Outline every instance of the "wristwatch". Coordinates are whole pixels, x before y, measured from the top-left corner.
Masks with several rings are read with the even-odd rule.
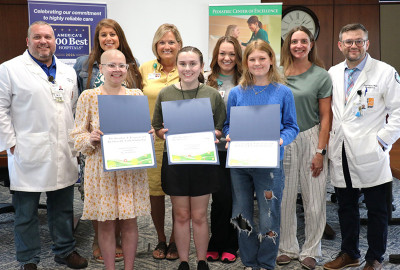
[[[316,149],[316,153],[318,153],[324,156],[326,153],[326,149]]]

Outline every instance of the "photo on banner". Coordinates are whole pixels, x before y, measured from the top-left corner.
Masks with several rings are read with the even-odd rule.
[[[281,27],[282,3],[267,3],[263,4],[213,5],[209,5],[209,63],[211,63],[213,50],[217,41],[221,36],[230,35],[237,38],[242,47],[243,51],[248,43],[255,39],[262,39],[269,42],[276,55],[278,64],[280,60],[281,38]]]
[[[81,3],[63,2],[28,1],[29,24],[38,21],[44,21],[50,24],[53,28],[56,40],[56,57],[65,63],[72,66],[78,57],[89,54],[93,45],[94,34],[97,23],[101,20],[107,17],[107,5],[103,4]]]

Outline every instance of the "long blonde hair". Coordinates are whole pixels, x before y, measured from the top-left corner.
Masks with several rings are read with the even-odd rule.
[[[274,52],[271,46],[266,42],[262,40],[255,40],[246,46],[243,57],[243,73],[239,83],[243,88],[247,87],[255,84],[254,79],[248,68],[248,61],[249,55],[255,51],[255,50],[259,50],[267,53],[271,61],[271,65],[267,75],[269,82],[273,84],[280,83],[286,83],[276,63],[276,57]]]

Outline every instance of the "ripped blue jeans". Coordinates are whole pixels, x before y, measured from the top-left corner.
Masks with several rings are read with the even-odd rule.
[[[255,269],[263,268],[268,269],[274,269],[279,246],[280,230],[280,221],[281,203],[284,186],[284,179],[283,164],[281,160],[279,168],[249,168],[231,169],[232,191],[233,206],[231,223],[238,229],[238,233],[240,256],[243,264],[247,267],[251,267]],[[259,213],[259,224],[255,225],[253,218],[254,210],[254,191],[256,194]]]

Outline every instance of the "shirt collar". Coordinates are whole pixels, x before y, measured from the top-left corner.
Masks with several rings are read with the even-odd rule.
[[[54,54],[52,57],[52,63],[48,68],[47,65],[39,61],[34,57],[30,54],[29,50],[27,50],[29,55],[30,55],[33,60],[40,66],[47,75],[48,76],[53,75],[53,77],[55,77],[56,63]]]
[[[366,55],[364,58],[355,68],[357,68],[357,70],[362,71],[365,66],[367,59],[369,56],[369,55],[367,52]],[[347,61],[345,61],[345,70],[346,70],[350,69],[347,64]]]

